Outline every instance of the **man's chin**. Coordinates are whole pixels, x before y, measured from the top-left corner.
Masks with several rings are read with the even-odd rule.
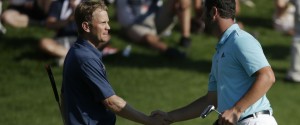
[[[108,44],[109,43],[109,39],[107,40],[104,41],[103,39],[98,45],[97,48],[101,48]]]
[[[106,43],[109,42],[111,37],[106,37],[102,39],[102,42]]]
[[[106,39],[108,40],[104,40],[100,43],[104,45],[108,43],[109,43],[110,39]]]

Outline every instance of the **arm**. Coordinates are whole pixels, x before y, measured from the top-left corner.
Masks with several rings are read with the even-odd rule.
[[[204,96],[199,98],[193,102],[188,105],[178,109],[168,112],[165,117],[166,120],[172,123],[191,119],[195,118],[200,117],[201,113],[207,106],[212,104],[216,106],[217,104],[217,93],[215,92],[209,92]]]
[[[116,113],[118,115],[122,117],[138,123],[145,124],[159,124],[153,122],[160,122],[156,120],[147,116],[144,114],[136,110],[125,102],[122,98],[116,95],[114,95],[108,98],[103,101],[104,105],[112,111]]]
[[[246,93],[231,109],[227,110],[223,113],[222,118],[220,122],[224,123],[228,123],[228,122],[232,123],[236,123],[238,120],[240,116],[247,108],[253,104],[258,100],[264,95],[265,95],[274,83],[275,81],[275,77],[273,72],[270,66],[267,66],[257,71],[254,75],[256,75],[256,79],[253,84],[251,88]]]
[[[132,107],[124,100],[120,97],[116,95],[113,89],[109,83],[106,77],[104,69],[104,65],[102,64],[101,60],[97,59],[93,59],[85,58],[81,57],[83,58],[85,62],[79,67],[82,68],[82,75],[84,80],[89,86],[90,90],[92,93],[97,102],[102,102],[102,103],[105,107],[119,116],[130,120],[136,122],[149,125],[159,125],[160,122],[164,122],[161,120],[150,117],[147,116],[141,112],[138,111]]]

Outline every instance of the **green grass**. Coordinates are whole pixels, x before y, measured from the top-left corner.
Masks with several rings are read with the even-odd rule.
[[[185,60],[168,60],[162,57],[156,52],[134,45],[130,57],[126,58],[121,56],[120,54],[103,59],[108,72],[109,79],[117,94],[126,100],[135,108],[147,114],[154,110],[159,109],[167,111],[186,105],[197,98],[205,94],[207,90],[208,74],[210,70],[211,62],[211,57],[214,52],[214,47],[217,41],[214,37],[203,34],[192,34],[193,43],[191,48],[187,49],[188,58]],[[49,37],[53,36],[53,32],[37,27],[30,27],[26,29],[15,29],[7,26],[9,32],[5,35],[0,37],[0,86],[0,125],[58,125],[62,124],[58,108],[54,98],[48,77],[44,68],[45,64],[49,64],[53,63],[52,59],[41,52],[38,48],[38,40],[43,37]],[[298,125],[297,120],[300,116],[297,105],[300,100],[298,96],[300,87],[299,85],[286,84],[283,80],[289,64],[290,57],[289,50],[291,42],[291,37],[285,36],[273,30],[272,25],[273,1],[261,0],[254,0],[256,4],[256,8],[249,8],[242,5],[242,12],[239,20],[244,22],[245,29],[251,33],[258,34],[258,39],[261,43],[264,49],[266,55],[275,72],[277,80],[275,84],[268,93],[268,96],[274,109],[274,115],[280,125]],[[111,18],[112,35],[112,45],[121,49],[130,43],[119,35],[122,34],[119,26],[115,20]],[[212,115],[205,119],[199,118],[175,124],[180,125],[192,125],[201,124],[206,125],[211,124],[218,116]],[[57,82],[58,89],[60,89],[62,77],[62,68],[58,67],[53,67],[53,72]],[[180,36],[178,31],[174,31],[172,36],[164,39],[170,46],[175,46]],[[118,117],[117,121],[117,125],[134,125],[137,124],[122,118]],[[111,17],[113,17],[113,9],[110,9]]]

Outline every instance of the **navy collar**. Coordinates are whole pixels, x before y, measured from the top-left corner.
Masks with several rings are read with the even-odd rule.
[[[101,51],[100,51],[89,42],[85,39],[81,38],[83,37],[78,37],[77,42],[82,45],[86,47],[90,50],[97,56],[101,59],[102,59],[102,55]]]

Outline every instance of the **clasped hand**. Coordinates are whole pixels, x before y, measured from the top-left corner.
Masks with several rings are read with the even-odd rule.
[[[168,113],[158,110],[154,111],[153,111],[150,116],[153,120],[152,124],[153,122],[153,125],[168,125],[172,123],[173,123],[171,119],[168,114]]]

